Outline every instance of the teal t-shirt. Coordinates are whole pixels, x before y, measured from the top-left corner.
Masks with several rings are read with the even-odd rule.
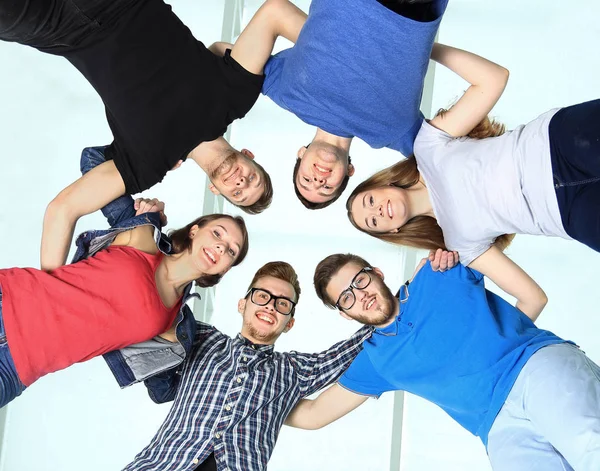
[[[265,66],[265,79],[262,92],[280,106],[293,113],[305,122],[341,137],[359,137],[375,148],[388,147],[399,151],[406,156],[412,155],[414,141],[423,119],[419,109],[425,76],[434,39],[448,0],[433,0],[436,19],[429,22],[420,22],[406,18],[390,10],[374,0],[312,0],[308,17],[295,46],[273,56]]]
[[[407,301],[400,304],[400,313],[392,324],[382,329],[376,329],[372,337],[364,343],[363,349],[339,381],[343,387],[360,394],[378,396],[386,391],[403,390],[427,399],[440,407],[462,426],[480,438],[487,447],[488,434],[494,420],[504,403],[521,369],[535,351],[547,345],[565,342],[551,332],[537,328],[527,316],[495,294],[485,289],[482,275],[478,271],[460,265],[443,273],[433,271],[428,262],[419,272],[408,288],[409,293]]]

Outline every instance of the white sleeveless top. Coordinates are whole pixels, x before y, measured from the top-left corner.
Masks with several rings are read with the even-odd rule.
[[[549,143],[549,122],[558,109],[553,109],[530,122],[500,136],[483,139],[455,138],[424,121],[414,144],[416,162],[429,192],[434,213],[442,230],[447,248],[459,252],[461,263],[466,266],[488,249],[499,235],[512,233],[555,236],[570,239],[563,227],[554,188]]]

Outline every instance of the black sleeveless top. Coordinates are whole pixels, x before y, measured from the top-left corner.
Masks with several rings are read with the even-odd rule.
[[[113,160],[124,181],[128,194],[138,193],[161,181],[167,172],[181,159],[185,160],[189,152],[202,142],[211,141],[223,135],[228,125],[248,112],[260,94],[264,76],[250,73],[227,54],[223,57],[217,57],[192,36],[191,32],[162,0],[140,0],[134,3],[121,15],[114,25],[102,25],[96,37],[62,54],[84,75],[103,100],[109,125],[115,139],[107,149],[106,157]]]

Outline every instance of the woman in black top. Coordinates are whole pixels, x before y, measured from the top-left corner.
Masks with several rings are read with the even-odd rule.
[[[222,136],[231,122],[244,116],[255,102],[261,90],[263,66],[270,55],[276,37],[281,35],[294,42],[307,16],[286,0],[266,0],[230,50],[225,50],[217,44],[209,49],[195,39],[190,31],[162,0],[6,0],[0,3],[0,39],[28,45],[41,51],[65,57],[82,73],[102,98],[114,140],[106,152],[107,161],[62,191],[50,204],[46,212],[42,245],[42,268],[51,269],[64,263],[75,223],[83,215],[95,211],[122,194],[139,192],[161,181],[167,171],[189,157],[203,168],[212,182],[211,189],[251,213],[260,212],[270,204],[272,190],[268,174],[254,161],[251,151],[233,149]]]

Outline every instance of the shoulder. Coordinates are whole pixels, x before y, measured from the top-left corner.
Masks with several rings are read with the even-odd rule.
[[[424,119],[418,132],[415,141],[415,149],[419,146],[425,146],[435,144],[441,144],[446,143],[452,141],[454,137],[442,130],[432,125],[429,121]]]

